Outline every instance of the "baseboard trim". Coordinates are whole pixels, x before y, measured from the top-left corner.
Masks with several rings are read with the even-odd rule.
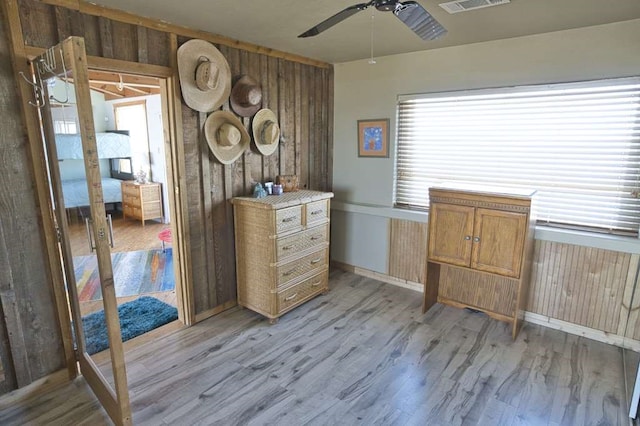
[[[0,411],[8,408],[22,401],[24,401],[55,389],[71,381],[68,368],[65,368],[56,372],[39,379],[23,387],[11,391],[1,396],[0,397]]]
[[[334,267],[363,276],[381,281],[386,283],[405,288],[420,292],[424,292],[424,284],[419,283],[394,277],[377,272],[336,261],[331,261],[331,265]]]
[[[635,340],[611,333],[609,333],[542,315],[530,312],[525,312],[524,320],[531,323],[558,330],[564,331],[570,334],[581,336],[597,341],[640,352],[640,341]],[[331,261],[332,266],[352,273],[381,281],[390,284],[420,292],[424,292],[424,285],[422,284],[400,279],[384,274],[344,263],[336,261]]]
[[[611,333],[609,333],[572,323],[530,312],[525,312],[525,321],[535,324],[558,330],[564,331],[568,333],[585,337],[594,340],[639,352],[640,352],[640,341],[635,340]]]

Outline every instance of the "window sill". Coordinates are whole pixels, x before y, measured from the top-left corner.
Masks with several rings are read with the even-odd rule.
[[[563,229],[546,226],[538,225],[535,232],[535,239],[540,240],[603,249],[634,254],[640,254],[640,239],[635,237],[629,237],[583,231]],[[352,203],[335,200],[331,204],[332,210],[361,214],[426,223],[428,219],[428,213],[397,208],[376,205]]]

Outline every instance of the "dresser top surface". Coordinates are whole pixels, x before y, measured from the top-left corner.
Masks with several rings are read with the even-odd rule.
[[[246,205],[266,209],[279,209],[304,204],[310,202],[333,198],[334,194],[331,192],[327,192],[308,190],[300,190],[292,192],[286,192],[280,195],[269,195],[263,198],[243,197],[236,197],[231,200],[234,205]]]

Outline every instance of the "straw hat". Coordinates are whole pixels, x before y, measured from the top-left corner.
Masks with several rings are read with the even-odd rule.
[[[204,126],[205,136],[210,149],[219,161],[224,164],[230,164],[236,161],[245,151],[249,147],[250,141],[250,136],[239,119],[235,115],[230,112],[224,111],[214,111],[207,119]]]
[[[277,149],[280,138],[280,129],[274,112],[266,108],[257,112],[252,123],[252,131],[257,148],[265,156],[272,154]]]
[[[230,103],[233,110],[239,115],[243,117],[249,117],[256,113],[261,108],[262,98],[262,91],[260,86],[256,80],[247,75],[243,75],[233,86],[230,97]]]
[[[177,52],[178,68],[183,97],[186,104],[194,110],[202,112],[210,112],[219,108],[229,96],[231,85],[231,73],[228,63],[220,51],[212,44],[203,40],[193,39],[181,45]]]

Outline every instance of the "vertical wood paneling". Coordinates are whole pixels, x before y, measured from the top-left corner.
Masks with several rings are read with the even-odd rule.
[[[137,56],[137,62],[144,63],[149,63],[148,56],[148,46],[147,33],[147,29],[143,27],[137,27],[137,45],[138,49]]]
[[[299,174],[301,187],[328,188],[328,157],[330,130],[328,129],[332,83],[332,71],[296,63],[283,59],[226,46],[217,46],[229,63],[234,83],[241,74],[247,74],[259,81],[263,89],[263,106],[272,109],[276,115],[283,134],[279,148],[273,155],[265,157],[258,153],[254,146],[232,165],[222,166],[209,151],[201,130],[207,114],[197,114],[182,104],[182,147],[184,158],[184,180],[188,182],[183,199],[188,211],[184,220],[188,222],[189,256],[196,314],[205,313],[236,298],[232,207],[229,201],[232,197],[251,194],[255,183],[275,178],[281,174]],[[169,49],[170,34],[161,31],[116,21],[100,16],[91,16],[61,7],[54,8],[33,0],[19,0],[25,12],[24,34],[31,46],[48,47],[57,43],[61,37],[71,34],[85,36],[90,55],[127,61],[170,66]],[[251,117],[240,119],[251,135]],[[223,110],[230,110],[228,101],[221,106]],[[188,41],[183,37],[178,37],[178,45]]]
[[[189,234],[190,242],[192,277],[194,283],[206,281],[207,277],[206,268],[206,252],[202,197],[203,189],[201,173],[201,165],[203,149],[199,139],[200,133],[200,125],[198,117],[198,113],[183,105],[182,110],[183,141],[186,170],[186,180],[188,184],[188,190],[186,196],[186,203],[188,207]],[[207,309],[209,305],[209,296],[208,286],[194,285],[195,312],[201,312]]]
[[[169,66],[170,62],[169,53],[170,55],[170,49],[168,49],[169,41],[169,37],[167,33],[162,32],[146,28],[147,36],[148,54],[148,63],[151,64],[165,66]]]
[[[98,18],[100,40],[102,48],[102,57],[109,58],[114,58],[113,47],[113,34],[111,20],[101,17]]]
[[[279,88],[280,84],[278,70],[279,62],[277,58],[269,57],[268,62],[268,75],[267,75],[269,98],[269,107],[274,113],[278,119],[279,125],[282,122],[279,107]],[[267,158],[268,166],[268,173],[267,178],[275,182],[276,178],[280,173],[279,165],[280,149],[279,148]]]
[[[56,16],[53,7],[34,0],[20,0],[19,4],[21,20],[23,28],[23,35],[25,44],[36,47],[47,48],[58,43],[58,34],[56,26]]]
[[[419,222],[396,219],[391,219],[390,224],[389,265],[389,275],[398,278],[410,281],[424,284],[426,279],[427,237],[428,224]]]
[[[250,144],[251,148],[247,150],[249,163],[248,164],[249,185],[248,190],[251,194],[256,183],[264,181],[262,163],[263,157],[255,147],[255,141],[253,141],[252,132],[252,117],[248,117],[244,119],[246,128],[252,140]],[[261,75],[260,55],[256,53],[248,53],[248,61],[246,69],[246,73],[251,77],[257,81],[261,87],[263,84],[263,79]]]
[[[623,298],[630,266],[631,254],[546,241],[536,241],[528,310],[534,313],[604,331],[614,333],[618,332],[621,319],[620,308],[623,304]]]
[[[100,32],[99,21],[98,17],[94,16],[86,15],[80,15],[80,19],[82,19],[83,23],[83,30],[84,28],[83,36],[85,40],[85,46],[87,55],[92,56],[100,56]]]
[[[113,49],[114,58],[117,59],[133,62],[137,62],[138,55],[137,46],[137,30],[135,26],[115,21],[111,21]]]
[[[300,96],[301,100],[300,109],[300,125],[301,123],[300,136],[302,141],[299,155],[301,162],[299,179],[302,188],[309,188],[309,157],[310,135],[309,127],[310,125],[310,83],[309,76],[311,67],[304,65],[300,65],[300,75],[301,89]]]
[[[22,44],[21,33],[14,23],[7,25],[7,10],[16,11],[19,7],[13,2],[4,1],[0,6],[0,91],[0,156],[3,166],[0,176],[0,294],[0,354],[4,379],[0,384],[0,393],[25,384],[64,368],[66,364],[61,331],[58,321],[56,305],[47,253],[47,240],[44,230],[50,222],[50,217],[43,217],[37,202],[38,196],[33,180],[34,176],[40,176],[34,169],[41,165],[40,158],[32,160],[33,146],[29,144],[21,114],[22,101],[18,93],[30,93],[21,80],[14,77],[14,63],[17,70],[26,70],[24,57],[16,53],[16,62],[12,61],[13,54]],[[51,8],[38,3],[33,9],[19,5],[20,11],[28,13],[27,21],[40,27],[31,40],[38,42],[57,36],[54,24],[55,17]],[[11,40],[19,45],[11,49]]]

